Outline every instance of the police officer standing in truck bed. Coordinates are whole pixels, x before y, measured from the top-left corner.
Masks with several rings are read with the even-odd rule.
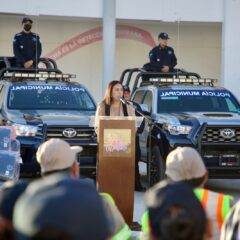
[[[16,58],[16,66],[18,67],[31,68],[36,67],[42,51],[42,48],[39,36],[35,33],[31,32],[32,25],[33,21],[30,18],[26,17],[22,20],[23,31],[15,35],[13,41],[13,48],[14,54]]]
[[[168,41],[169,37],[167,33],[163,32],[158,35],[158,37],[159,45],[155,47],[149,52],[150,64],[149,66],[153,68],[156,71],[160,71],[165,73],[170,72],[172,72],[174,67],[177,65],[177,59],[174,52],[173,48],[169,47],[168,45]]]

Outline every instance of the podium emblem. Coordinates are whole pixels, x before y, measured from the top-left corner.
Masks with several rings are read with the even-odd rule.
[[[104,156],[127,157],[129,157],[131,154],[131,131],[128,129],[104,129],[104,147],[103,152]]]

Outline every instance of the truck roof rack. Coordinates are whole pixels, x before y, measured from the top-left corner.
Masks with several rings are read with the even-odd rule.
[[[0,56],[0,78],[3,80],[14,81],[35,80],[39,80],[66,81],[70,81],[70,78],[76,78],[76,76],[77,75],[61,73],[63,72],[57,68],[57,64],[56,63],[53,59],[47,58],[41,58],[39,59],[38,68],[24,69],[26,68],[17,67],[16,61],[15,57],[4,56]]]
[[[16,58],[11,56],[0,56],[0,69],[7,68],[13,68],[17,67],[17,65]],[[53,69],[58,69],[57,66],[56,62],[53,59],[49,58],[40,58],[39,61],[38,66],[40,66],[40,68]]]
[[[4,74],[7,72],[17,72],[28,73],[49,72],[62,73],[57,67],[57,66],[56,62],[52,59],[48,58],[41,58],[39,59],[38,68],[27,69],[23,68],[17,66],[15,57],[1,56],[0,57],[0,78],[4,77]]]
[[[130,86],[128,85],[132,84],[132,92],[136,90],[139,86],[153,84],[153,82],[149,80],[152,79],[162,79],[160,78],[167,79],[201,79],[200,75],[194,72],[189,72],[183,69],[176,69],[172,72],[165,73],[161,72],[146,71],[146,69],[142,68],[130,68],[123,71],[121,76],[120,78],[120,82],[125,85]],[[170,84],[170,82],[166,82],[163,84]],[[192,84],[189,82],[185,82],[185,84]]]

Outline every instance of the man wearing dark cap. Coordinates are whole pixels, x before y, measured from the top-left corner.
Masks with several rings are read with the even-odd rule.
[[[190,186],[184,183],[174,183],[160,182],[148,191],[145,197],[149,216],[148,220],[145,224],[149,225],[150,235],[149,239],[156,240],[156,239],[167,240],[199,240],[208,239],[208,224],[206,214],[201,204],[196,197],[193,192]]]
[[[41,172],[44,177],[43,179],[56,175],[60,175],[61,174],[67,178],[74,179],[79,179],[79,167],[77,163],[77,154],[82,151],[82,147],[78,146],[70,146],[66,141],[57,138],[53,138],[40,145],[36,154],[37,160],[41,167]],[[102,194],[102,199],[106,213],[108,217],[112,222],[112,231],[111,236],[115,237],[119,236],[131,235],[131,231],[125,222],[123,218],[116,205],[109,200],[107,196],[112,197],[108,194]],[[81,179],[80,183],[81,182],[91,183],[86,179]],[[66,236],[61,239],[67,240]],[[61,235],[57,235],[58,237]],[[59,238],[55,238],[59,240]]]
[[[169,47],[168,45],[168,41],[169,37],[167,33],[163,32],[158,35],[158,37],[159,45],[155,47],[149,52],[150,64],[155,70],[160,71],[165,73],[173,71],[174,68],[177,64],[177,59],[174,52],[173,48]]]
[[[200,200],[213,224],[213,235],[214,239],[219,239],[222,224],[224,220],[230,211],[231,208],[235,203],[237,199],[229,195],[224,194],[208,190],[209,189],[204,188],[205,183],[208,181],[208,172],[202,158],[198,152],[194,148],[188,147],[178,147],[169,153],[166,159],[166,174],[169,181],[178,182],[184,182],[188,184],[193,188],[196,195],[199,200]]]
[[[24,192],[30,181],[28,180],[18,180],[20,181],[16,182],[9,181],[3,184],[3,185],[0,189],[0,239],[6,239],[10,240],[14,239],[13,222],[12,224],[13,216],[13,212],[15,204],[17,200],[23,192]]]
[[[102,201],[94,186],[90,183],[76,180],[60,173],[56,173],[39,180],[37,180],[31,184],[18,200],[14,209],[13,223],[16,234],[16,240],[45,239],[57,240],[61,239],[68,240],[107,240],[111,235],[111,223],[106,215]]]
[[[29,18],[28,17],[24,17],[22,21],[22,25],[23,29],[22,32],[18,33],[14,36],[13,43],[13,51],[16,58],[16,63],[17,67],[31,68],[36,67],[42,51],[42,48],[39,36],[35,33],[31,32],[32,25],[33,21]]]

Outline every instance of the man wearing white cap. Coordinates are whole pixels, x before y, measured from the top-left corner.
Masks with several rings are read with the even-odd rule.
[[[208,173],[203,161],[199,153],[194,149],[190,147],[178,147],[168,154],[166,161],[166,175],[170,181],[179,182],[184,182],[192,186],[196,195],[201,202],[207,213],[209,217],[213,222],[214,226],[214,239],[219,239],[221,227],[225,217],[231,208],[234,204],[234,200],[232,196],[217,193],[203,188],[208,179]]]
[[[77,160],[77,154],[82,151],[82,147],[80,146],[70,146],[67,142],[60,139],[50,139],[42,144],[38,149],[37,154],[37,160],[41,167],[41,171],[42,175],[47,175],[51,173],[58,172],[69,172],[73,177],[78,178],[79,178],[79,168]]]
[[[78,179],[80,175],[79,172],[79,168],[77,160],[77,154],[82,151],[83,148],[80,146],[71,146],[65,141],[60,139],[56,139],[52,138],[41,145],[38,149],[36,156],[37,156],[37,160],[41,167],[41,172],[43,176],[47,175],[51,175],[55,173],[64,173],[69,174],[70,172],[71,177]],[[118,239],[123,236],[131,236],[131,231],[125,222],[122,216],[117,207],[110,199],[112,197],[108,194],[104,193],[102,196],[102,200],[106,213],[113,223],[112,230],[112,236],[119,236],[119,238],[113,238]]]

